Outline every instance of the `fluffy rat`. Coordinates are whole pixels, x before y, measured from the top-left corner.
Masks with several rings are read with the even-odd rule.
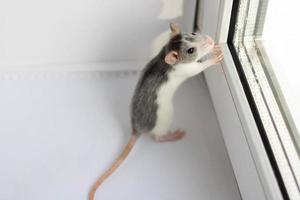
[[[121,164],[129,154],[136,142],[139,136],[144,133],[148,133],[152,135],[155,141],[159,142],[174,141],[181,139],[185,136],[185,132],[179,129],[174,131],[169,131],[173,116],[173,106],[172,99],[178,87],[187,79],[198,74],[207,68],[218,63],[223,59],[223,55],[219,47],[215,45],[214,40],[210,37],[206,35],[201,35],[197,33],[181,33],[180,29],[175,23],[170,24],[171,33],[170,40],[152,60],[145,67],[137,84],[131,103],[131,118],[132,134],[130,139],[123,151],[112,165],[94,184],[89,195],[89,200],[93,200],[97,189]],[[209,54],[213,55],[208,58]]]

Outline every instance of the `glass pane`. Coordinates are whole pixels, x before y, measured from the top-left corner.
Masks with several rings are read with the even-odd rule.
[[[300,34],[300,29],[297,22],[300,18],[300,12],[296,10],[299,6],[298,2],[289,0],[284,2],[280,1],[256,0],[240,0],[234,2],[230,32],[228,41],[248,99],[251,108],[253,112],[272,165],[282,191],[284,198],[295,199],[300,199],[300,162],[299,158],[300,138],[299,134],[300,118],[300,79],[296,77],[300,71],[296,59],[300,40],[296,37]]]
[[[298,7],[300,6],[300,2],[292,0],[285,0],[285,6],[282,6],[282,2],[278,1],[273,1],[269,2],[268,9],[266,16],[264,30],[262,36],[264,47],[272,66],[273,75],[277,82],[275,85],[275,89],[281,91],[280,101],[285,101],[287,108],[287,111],[290,116],[290,121],[294,121],[293,131],[295,140],[299,148],[300,144],[300,92],[300,81],[299,77],[300,71],[300,65],[297,59],[299,57],[300,37],[300,26],[296,26],[299,24],[300,14]]]

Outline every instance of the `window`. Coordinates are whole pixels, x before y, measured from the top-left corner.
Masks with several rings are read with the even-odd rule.
[[[297,60],[300,41],[296,36],[300,35],[300,29],[297,25],[300,18],[299,7],[299,2],[290,0],[284,1],[252,0],[236,0],[233,4],[228,39],[228,45],[233,58],[246,95],[260,133],[260,135],[265,147],[284,199],[300,199],[300,162],[299,158],[300,146],[300,78],[298,78],[300,64]]]

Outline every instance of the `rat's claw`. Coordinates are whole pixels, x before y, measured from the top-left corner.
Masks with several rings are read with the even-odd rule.
[[[223,54],[220,50],[220,52],[217,53],[219,54],[216,54],[213,60],[213,63],[216,64],[220,63],[220,62],[223,58]]]
[[[218,62],[220,62],[223,58],[224,57],[223,54],[220,54],[217,58]]]

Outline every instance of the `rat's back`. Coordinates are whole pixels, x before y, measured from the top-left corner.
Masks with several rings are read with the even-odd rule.
[[[155,127],[157,118],[157,111],[158,107],[157,100],[157,94],[159,90],[160,86],[168,80],[168,72],[173,69],[171,66],[164,62],[164,52],[163,50],[148,63],[142,73],[138,82],[132,99],[131,106],[131,116],[132,128],[136,130],[139,133],[144,133],[149,132]]]

